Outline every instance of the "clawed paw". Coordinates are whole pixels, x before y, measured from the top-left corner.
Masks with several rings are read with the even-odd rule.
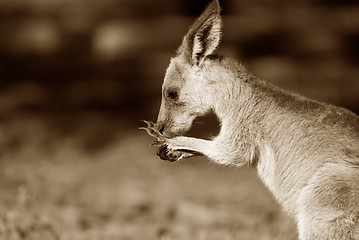
[[[179,151],[173,150],[168,147],[168,145],[161,145],[157,153],[158,156],[163,160],[167,160],[171,162],[177,161],[183,159],[181,158],[185,158],[193,156],[193,154],[191,153]]]
[[[169,139],[163,136],[156,127],[156,126],[153,122],[143,120],[143,122],[148,126],[139,128],[140,129],[144,130],[151,136],[155,138],[156,139],[152,142],[151,146],[155,146],[159,147],[157,154],[161,159],[170,161],[171,162],[177,161],[183,158],[194,156],[194,153],[183,151],[175,150],[171,149],[169,142]]]

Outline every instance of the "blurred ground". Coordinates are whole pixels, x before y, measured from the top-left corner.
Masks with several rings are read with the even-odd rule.
[[[155,155],[155,150],[147,147],[150,139],[142,134],[130,132],[120,134],[121,137],[113,141],[100,151],[86,151],[81,144],[84,140],[82,134],[59,140],[53,148],[42,148],[46,144],[38,142],[40,138],[45,142],[49,141],[46,134],[37,135],[38,131],[45,132],[42,126],[37,126],[37,131],[28,133],[28,140],[32,143],[30,147],[24,147],[13,153],[4,156],[1,167],[0,232],[0,239],[150,239],[217,239],[296,239],[295,226],[282,212],[252,170],[220,167],[210,163],[205,159],[197,158],[175,163],[160,161]]]
[[[189,159],[172,164],[158,160],[153,149],[148,146],[151,139],[137,129],[141,119],[155,119],[159,108],[160,88],[167,64],[194,18],[204,9],[208,1],[122,0],[32,0],[1,0],[0,8],[0,239],[229,239],[297,239],[294,223],[279,208],[252,169],[237,169],[217,166],[202,158]],[[243,61],[252,72],[279,85],[316,99],[347,107],[359,113],[359,7],[356,1],[347,0],[283,1],[223,0],[222,4],[224,17],[224,36],[220,53]]]

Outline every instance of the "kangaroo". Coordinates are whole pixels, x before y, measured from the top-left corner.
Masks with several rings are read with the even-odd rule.
[[[213,0],[194,23],[184,38],[175,57],[171,59],[162,88],[162,98],[157,123],[145,122],[149,125],[143,129],[156,138],[155,145],[160,146],[158,154],[162,159],[173,161],[201,154],[219,164],[238,166],[249,165],[256,169],[260,178],[273,194],[286,212],[296,219],[300,240],[317,239],[359,239],[359,117],[349,110],[313,100],[279,88],[266,81],[257,78],[247,71],[245,67],[234,60],[216,55],[215,53],[221,39],[222,22],[218,0]],[[220,133],[210,140],[183,136],[189,130],[196,117],[204,115],[213,110],[221,123]]]

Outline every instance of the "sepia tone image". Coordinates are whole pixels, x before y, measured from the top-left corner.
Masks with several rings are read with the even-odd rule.
[[[0,0],[0,240],[198,240],[270,240],[313,239],[312,229],[302,226],[310,223],[294,214],[291,206],[281,202],[283,196],[290,195],[299,182],[318,169],[328,174],[342,169],[347,179],[342,181],[342,175],[331,175],[328,179],[343,183],[339,188],[330,181],[320,185],[308,179],[317,189],[325,185],[325,191],[342,207],[341,212],[351,208],[351,222],[346,221],[346,229],[332,231],[330,236],[339,236],[346,231],[354,240],[359,234],[358,197],[359,191],[355,184],[359,178],[358,128],[359,96],[359,3],[353,0],[268,0],[196,0],[101,0]],[[263,128],[279,139],[276,144],[288,145],[286,151],[293,152],[300,158],[313,148],[315,157],[336,156],[337,142],[345,143],[345,166],[334,161],[314,163],[305,167],[298,163],[288,163],[284,169],[299,169],[289,184],[283,183],[281,194],[264,169],[278,168],[266,165],[263,159],[281,158],[272,145],[259,145],[242,152],[227,145],[216,148],[202,143],[211,143],[225,131],[225,114],[232,116],[228,131],[237,136],[240,147],[253,146],[248,142],[259,136],[242,118],[251,118],[259,125],[272,120],[273,124]],[[216,97],[217,91],[211,92],[194,80],[198,76],[219,80],[231,75],[231,68],[239,69],[234,81],[242,84],[238,94],[229,91],[221,104]],[[247,96],[242,87],[249,85],[264,93],[254,105],[243,104],[232,110],[233,104],[228,99]],[[322,209],[303,194],[299,199],[309,205],[305,214],[317,213],[324,220]],[[320,122],[332,128],[318,133],[315,119],[322,106],[327,110]],[[280,110],[272,112],[265,104],[267,95],[273,97]],[[286,122],[299,122],[298,115],[310,124],[290,128],[284,126]],[[303,100],[298,111],[289,107],[301,98],[299,94],[315,101]],[[316,144],[319,135],[329,137],[333,143]],[[258,113],[261,118],[242,115],[247,111]],[[211,63],[222,63],[218,71],[215,64],[200,72]],[[301,141],[302,132],[306,133],[309,141]],[[184,143],[175,142],[176,136],[185,139]],[[303,142],[311,147],[301,148]],[[236,128],[238,122],[245,128]],[[339,217],[331,222],[340,223]],[[233,153],[234,159],[226,160]],[[194,103],[199,98],[202,104]]]

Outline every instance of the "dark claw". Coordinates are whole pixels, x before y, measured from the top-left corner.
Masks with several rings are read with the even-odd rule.
[[[177,161],[179,159],[180,155],[180,153],[173,152],[169,154],[169,161],[172,162]]]
[[[168,150],[166,145],[164,145],[160,147],[157,153],[158,156],[163,160],[169,160],[168,155],[167,157]]]
[[[159,149],[157,153],[158,156],[163,160],[167,160],[171,162],[173,162],[177,161],[179,157],[179,153],[171,152],[168,150],[167,145],[162,145]]]

